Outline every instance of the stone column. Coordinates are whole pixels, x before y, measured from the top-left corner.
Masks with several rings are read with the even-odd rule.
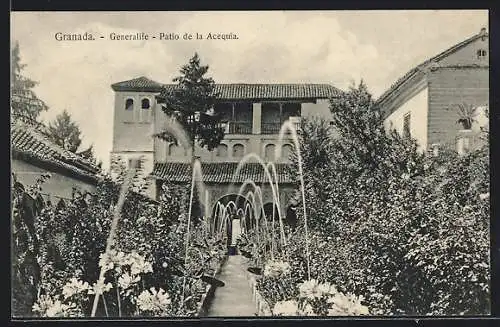
[[[261,134],[261,103],[253,103],[253,117],[252,130],[252,134]]]

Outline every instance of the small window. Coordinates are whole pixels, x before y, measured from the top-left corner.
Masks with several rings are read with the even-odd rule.
[[[477,52],[477,55],[478,59],[485,59],[487,55],[487,51],[483,49],[479,49]]]
[[[241,144],[235,144],[233,147],[233,157],[239,158],[244,156],[244,146]]]
[[[220,144],[217,148],[216,152],[216,156],[219,157],[227,157],[228,148],[227,145],[223,144]]]
[[[149,99],[145,98],[146,99],[142,99],[141,104],[141,108],[144,109],[150,109],[150,103]]]
[[[133,107],[134,103],[133,99],[127,99],[125,105],[125,109],[128,110],[133,110]]]
[[[140,160],[138,159],[129,159],[128,162],[128,168],[131,169],[131,168],[138,169],[140,168]]]
[[[403,137],[408,138],[412,137],[411,136],[411,116],[409,113],[404,116],[403,129]]]

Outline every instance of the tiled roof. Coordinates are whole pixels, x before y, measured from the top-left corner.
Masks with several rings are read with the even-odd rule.
[[[143,76],[133,79],[112,84],[111,86],[113,90],[118,91],[129,91],[140,90],[145,91],[158,92],[162,90],[163,84],[154,81],[144,76]]]
[[[310,84],[306,83],[298,84],[256,84],[232,83],[230,84],[215,84],[215,91],[219,99],[235,100],[254,99],[325,99],[337,96],[342,92],[333,86],[328,84]],[[158,92],[163,91],[162,94],[170,91],[177,86],[174,84],[161,84],[145,77],[141,77],[127,81],[120,82],[112,85],[113,90],[118,91],[143,91]]]
[[[382,102],[386,98],[391,94],[397,90],[402,84],[408,80],[418,72],[448,56],[456,51],[482,37],[488,37],[488,33],[482,29],[481,32],[459,43],[432,57],[415,67],[409,71],[404,75],[393,83],[376,101],[378,103]]]
[[[54,143],[45,136],[43,132],[32,125],[18,121],[11,123],[11,148],[13,155],[31,160],[40,161],[46,164],[72,172],[76,175],[82,176],[96,180],[96,175],[99,171],[98,167],[84,159],[69,151],[62,148]]]
[[[223,163],[202,163],[202,178],[204,183],[242,183],[248,179],[252,180],[256,183],[268,183],[269,180],[260,164],[256,163],[248,163],[244,165],[237,176],[234,176],[239,163],[232,163],[227,162]],[[192,177],[191,163],[182,163],[168,162],[166,163],[155,163],[153,171],[151,175],[155,178],[172,182],[190,182]],[[294,183],[292,176],[288,173],[287,164],[276,164],[276,168],[278,179],[278,183]]]

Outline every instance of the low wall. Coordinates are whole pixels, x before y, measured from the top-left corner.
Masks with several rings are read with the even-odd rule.
[[[209,284],[208,284],[206,288],[205,294],[202,297],[199,303],[197,317],[202,317],[207,315],[210,302],[211,302],[215,292],[216,286]],[[228,256],[226,255],[222,261],[220,263],[213,275],[214,278],[217,278],[221,271],[227,260]]]
[[[269,305],[262,295],[258,292],[257,287],[257,280],[255,275],[247,271],[246,272],[248,281],[252,290],[253,299],[256,306],[256,310],[257,316],[272,316],[272,312],[270,307]]]

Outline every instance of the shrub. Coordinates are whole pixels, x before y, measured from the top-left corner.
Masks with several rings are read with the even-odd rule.
[[[103,178],[91,196],[82,197],[77,194],[73,199],[55,205],[48,203],[37,213],[31,215],[33,226],[30,230],[34,237],[25,240],[26,245],[32,248],[34,244],[40,244],[38,251],[32,251],[35,263],[40,262],[39,277],[31,287],[30,298],[20,296],[14,307],[28,317],[33,314],[45,316],[88,316],[92,310],[93,297],[85,291],[88,285],[94,285],[98,279],[101,268],[107,267],[104,283],[100,286],[109,285],[97,310],[97,316],[112,316],[195,315],[207,284],[199,278],[204,274],[213,273],[225,255],[218,242],[204,233],[201,225],[190,227],[191,241],[186,262],[185,257],[186,223],[185,219],[187,187],[171,185],[165,186],[159,203],[151,202],[139,193],[132,191],[128,193],[121,214],[116,238],[112,246],[112,265],[108,267],[96,258],[103,256],[118,195],[118,185],[109,178]],[[27,217],[25,212],[19,210],[14,217],[21,223]],[[81,290],[74,296],[66,297],[70,289]],[[134,267],[151,267],[139,273]],[[19,189],[20,199],[27,192],[23,189]],[[204,245],[200,247],[193,246],[193,242]],[[23,224],[18,224],[24,230],[29,231]],[[22,252],[16,247],[16,255]],[[14,262],[13,267],[19,270]],[[179,304],[174,306],[166,303]]]
[[[312,168],[305,171],[306,205],[310,230],[311,277],[337,284],[341,292],[363,295],[372,314],[484,314],[489,312],[489,155],[487,146],[463,157],[446,150],[437,157],[429,157],[417,151],[417,145],[414,140],[403,138],[393,131],[385,131],[381,119],[365,86],[363,84],[331,102],[333,126],[317,121],[304,121],[300,135],[304,166]],[[305,246],[303,236],[289,245],[290,249],[297,248],[291,260],[303,260],[299,250]],[[299,219],[303,221],[302,212],[298,210]]]

